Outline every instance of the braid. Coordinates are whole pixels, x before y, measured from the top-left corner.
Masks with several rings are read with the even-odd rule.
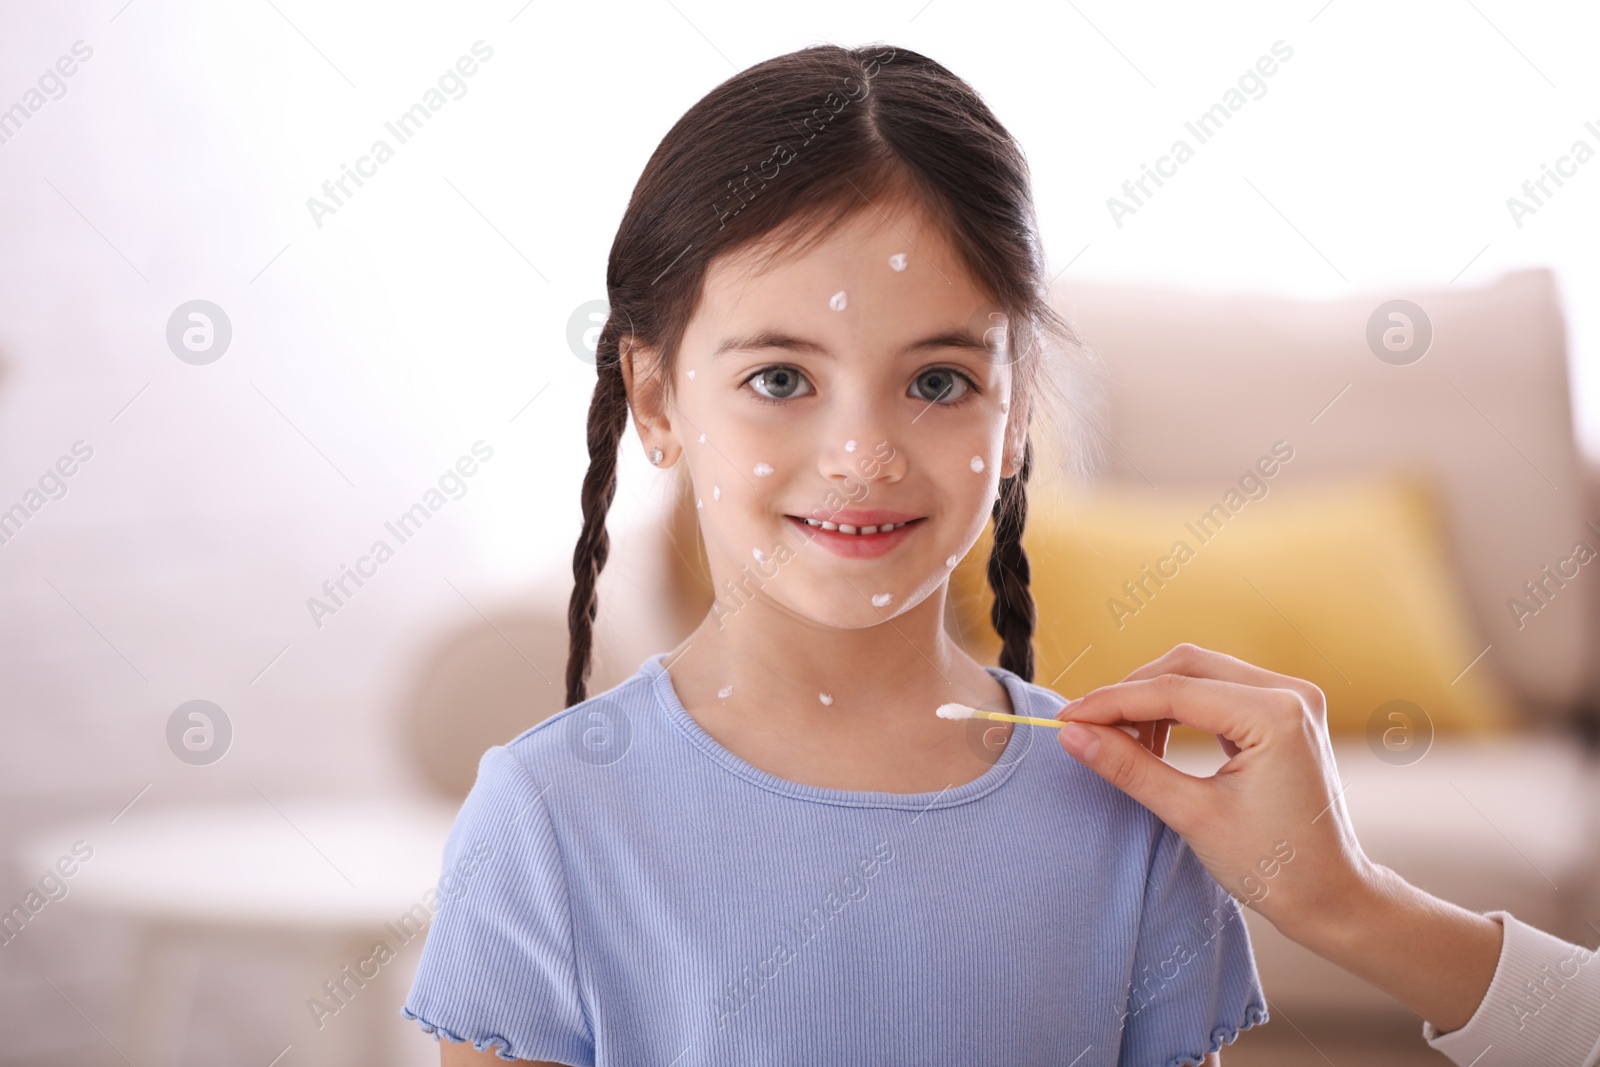
[[[1035,605],[1030,588],[1030,566],[1021,542],[1027,514],[1026,484],[1031,470],[1033,448],[1030,440],[1025,445],[1022,465],[1017,475],[1001,480],[999,493],[993,509],[994,531],[993,545],[987,567],[987,578],[994,595],[990,620],[1003,641],[999,665],[1031,683],[1034,674],[1033,637],[1036,619]]]
[[[583,482],[581,498],[583,526],[573,557],[574,586],[569,604],[568,621],[570,642],[566,676],[566,707],[585,701],[591,662],[593,624],[597,610],[597,580],[609,554],[609,539],[604,523],[616,489],[618,444],[626,425],[628,409],[625,384],[620,365],[619,341],[614,319],[608,319],[599,337],[596,349],[597,382],[589,408],[587,437],[590,465]]]

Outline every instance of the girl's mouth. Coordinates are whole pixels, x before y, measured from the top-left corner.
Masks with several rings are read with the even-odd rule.
[[[837,523],[811,518],[803,520],[810,526],[824,530],[831,531],[835,530],[846,535],[867,536],[881,532],[886,533],[906,525],[913,520],[875,525],[854,526],[846,523]]]
[[[878,558],[898,546],[918,528],[925,519],[920,517],[898,522],[862,526],[786,515],[786,519],[797,528],[804,540],[820,544],[834,554],[843,558],[866,559]]]

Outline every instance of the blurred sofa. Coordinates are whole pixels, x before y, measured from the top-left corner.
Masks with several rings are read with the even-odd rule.
[[[1296,456],[1277,475],[1276,495],[1250,508],[1288,507],[1352,480],[1394,478],[1425,487],[1437,513],[1437,554],[1451,588],[1430,590],[1442,604],[1431,611],[1396,602],[1373,584],[1373,615],[1355,624],[1376,645],[1415,638],[1385,623],[1405,611],[1458,634],[1453,664],[1434,688],[1448,696],[1473,681],[1505,721],[1485,730],[1475,716],[1456,724],[1446,698],[1439,700],[1430,747],[1407,755],[1384,751],[1382,732],[1365,723],[1378,708],[1347,708],[1342,720],[1364,725],[1334,733],[1345,803],[1368,855],[1436,894],[1478,910],[1502,908],[1565,937],[1593,945],[1600,932],[1600,764],[1597,760],[1594,659],[1600,637],[1600,568],[1569,562],[1578,542],[1600,552],[1600,473],[1579,452],[1573,432],[1565,329],[1555,278],[1547,269],[1512,272],[1483,287],[1381,292],[1327,302],[1080,282],[1056,289],[1056,302],[1104,362],[1108,385],[1102,410],[1079,412],[1105,444],[1098,486],[1122,499],[1127,492],[1213,495],[1228,487],[1277,441],[1292,441]],[[1287,941],[1248,913],[1267,996],[1289,1018],[1406,1016],[1394,1002]],[[1372,324],[1391,327],[1386,310],[1398,299],[1421,309],[1432,336],[1422,357],[1379,357]],[[1370,579],[1359,565],[1318,574],[1318,557],[1300,557],[1297,574],[1323,597]],[[1173,747],[1172,762],[1203,774],[1222,761],[1215,745]],[[1289,613],[1275,624],[1285,645],[1302,640],[1317,621]],[[1324,668],[1319,677],[1334,722],[1345,679]],[[1215,627],[1197,615],[1191,640],[1204,646]],[[1302,661],[1314,669],[1326,648],[1319,639]]]
[[[1573,435],[1564,326],[1554,276],[1531,269],[1478,288],[1386,292],[1322,302],[1248,294],[1218,295],[1131,284],[1072,282],[1052,294],[1096,359],[1101,388],[1084,392],[1065,382],[1065,424],[1038,428],[1027,543],[1042,593],[1052,579],[1065,593],[1041,607],[1035,680],[1071,697],[1156,655],[1169,634],[1317,681],[1340,712],[1335,742],[1347,807],[1368,854],[1427,889],[1475,910],[1502,908],[1564,937],[1593,943],[1600,929],[1600,797],[1594,659],[1600,628],[1600,566],[1554,584],[1548,571],[1583,541],[1600,551],[1600,475],[1580,454]],[[1085,652],[1080,626],[1102,607],[1098,592],[1073,599],[1074,573],[1055,570],[1073,545],[1061,528],[1101,530],[1090,555],[1113,555],[1125,527],[1090,524],[1100,500],[1212,500],[1283,440],[1293,441],[1294,459],[1278,473],[1274,496],[1250,505],[1256,544],[1236,534],[1245,580],[1271,550],[1301,599],[1290,613],[1262,577],[1248,583],[1261,600],[1206,601],[1222,579],[1183,578],[1159,603],[1175,605],[1165,624],[1117,644],[1114,657]],[[564,564],[537,591],[483,627],[451,635],[421,667],[411,710],[427,777],[442,794],[465,795],[481,752],[560,709],[570,577]],[[592,694],[625,680],[644,657],[673,646],[703,618],[711,602],[691,498],[677,470],[645,476],[677,480],[660,513],[613,532],[612,562],[601,578]],[[1264,986],[1275,1011],[1291,1019],[1403,1024],[1407,1013],[1390,999],[1301,950],[1248,912]],[[1368,672],[1431,670],[1424,746],[1401,756],[1384,748],[1376,709],[1354,700],[1324,666],[1340,667],[1320,644],[1338,645],[1351,686]],[[1387,535],[1381,521],[1329,540],[1332,520],[1368,498],[1327,496],[1328,522],[1316,522],[1317,493],[1355,478],[1386,492],[1389,476],[1421,488],[1435,518]],[[976,656],[992,664],[996,646],[984,623],[980,543],[951,587],[950,632]],[[1423,310],[1426,353],[1401,359],[1373,341],[1393,320],[1375,311],[1400,298]],[[1198,774],[1223,760],[1212,739],[1177,736],[1168,758]],[[1085,485],[1061,450],[1071,420],[1099,452],[1095,476]],[[1365,618],[1315,618],[1331,590],[1373,613]],[[1413,549],[1387,572],[1376,572],[1376,556],[1405,537]],[[1269,523],[1298,507],[1301,518],[1275,534]],[[1254,610],[1257,644],[1235,623]],[[1510,609],[1513,597],[1538,606],[1533,619]],[[448,709],[479,708],[470,723]],[[1309,547],[1272,543],[1305,537]]]

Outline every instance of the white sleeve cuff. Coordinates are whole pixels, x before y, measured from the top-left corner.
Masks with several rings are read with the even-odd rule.
[[[1465,1026],[1441,1036],[1429,1022],[1423,1023],[1423,1037],[1429,1045],[1463,1067],[1514,1067],[1534,1063],[1558,1067],[1591,1067],[1600,1061],[1600,954],[1562,940],[1516,919],[1505,910],[1484,913],[1503,924],[1502,951],[1486,996]]]

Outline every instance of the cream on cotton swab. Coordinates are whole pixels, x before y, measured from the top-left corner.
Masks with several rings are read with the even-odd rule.
[[[1064,727],[1068,723],[1060,720],[1016,715],[977,709],[958,703],[946,703],[938,707],[936,714],[942,718],[957,720],[978,718],[999,721],[1006,721],[1058,728]],[[1131,725],[1115,724],[1117,728],[1137,739],[1137,728]]]

